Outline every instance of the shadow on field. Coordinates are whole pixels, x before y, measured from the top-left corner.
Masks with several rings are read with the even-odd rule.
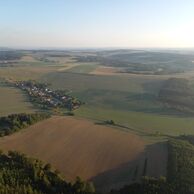
[[[155,177],[166,176],[167,158],[168,153],[167,148],[167,144],[166,142],[162,142],[160,143],[152,144],[147,146],[143,152],[137,155],[135,159],[119,166],[117,168],[107,171],[104,172],[90,179],[94,184],[98,192],[98,187],[100,192],[106,192],[112,189],[117,189],[123,187],[123,186],[131,183],[134,182],[140,181],[141,177],[144,176],[150,176]]]

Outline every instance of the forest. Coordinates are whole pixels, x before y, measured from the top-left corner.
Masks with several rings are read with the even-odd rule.
[[[58,171],[56,170],[53,171],[50,164],[45,164],[39,160],[31,158],[29,158],[23,154],[15,151],[10,151],[6,154],[0,153],[0,193],[3,194],[91,194],[95,192],[93,185],[89,183],[83,181],[78,177],[75,182],[71,183],[66,182],[60,175]]]
[[[31,125],[44,119],[46,119],[50,117],[50,115],[49,114],[41,113],[33,113],[31,114],[22,113],[18,114],[12,114],[7,116],[1,117],[0,118],[0,135],[1,137],[7,135],[9,135],[15,132],[25,128]]]

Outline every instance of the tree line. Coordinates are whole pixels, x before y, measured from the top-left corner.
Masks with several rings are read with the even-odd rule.
[[[46,119],[50,117],[50,115],[45,113],[33,113],[31,114],[22,113],[18,114],[12,114],[7,116],[1,117],[0,118],[0,134],[1,138],[3,136],[9,135],[20,130],[29,126],[44,119]]]
[[[25,155],[15,151],[9,151],[8,154],[0,153],[0,193],[3,194],[92,194],[95,192],[94,188],[92,184],[83,181],[78,177],[75,182],[71,183],[66,182],[61,176],[57,170],[53,171],[50,164],[45,164],[39,160],[31,158],[26,157]]]

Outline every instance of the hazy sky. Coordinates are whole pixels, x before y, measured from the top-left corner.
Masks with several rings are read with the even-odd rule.
[[[0,0],[0,46],[15,47],[131,47],[194,47],[194,0]]]

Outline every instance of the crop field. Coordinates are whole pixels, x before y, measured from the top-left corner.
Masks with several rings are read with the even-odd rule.
[[[36,65],[23,65],[21,66],[19,65],[15,67],[8,67],[0,68],[0,78],[10,79],[17,80],[35,80],[39,79],[43,76],[49,73],[58,71],[58,69],[62,68],[66,68],[69,66],[62,65],[64,66],[52,65],[54,66],[50,65],[49,66],[45,65],[40,65],[42,66]]]
[[[82,74],[64,73],[66,72],[58,73],[49,73],[41,79],[46,82],[51,83],[53,88],[68,89],[72,90],[72,94],[80,98],[86,104],[76,111],[76,116],[101,121],[112,119],[119,124],[131,128],[129,130],[142,135],[146,138],[159,140],[157,139],[165,138],[170,135],[194,134],[194,116],[185,114],[175,110],[166,107],[158,101],[157,97],[160,88],[163,83],[164,79],[153,76],[149,77],[143,76],[129,77],[131,76],[113,76]]]
[[[122,165],[118,168],[112,170],[108,172],[103,173],[92,179],[92,181],[94,181],[96,186],[101,188],[102,191],[107,191],[108,189],[115,188],[119,188],[123,186],[124,185],[131,183],[135,181],[140,181],[143,175],[144,176],[149,176],[153,177],[166,176],[167,172],[168,152],[167,143],[155,143],[157,144],[148,145],[145,147],[144,152],[143,152],[136,157],[135,160],[130,161]],[[128,183],[125,181],[128,180]]]
[[[82,65],[78,65],[67,70],[66,72],[77,73],[85,74],[89,73],[93,71],[97,68],[97,65],[93,64],[80,64]]]
[[[192,67],[190,71],[170,74],[171,70],[165,74],[157,75],[157,70],[155,75],[128,73],[120,73],[120,67],[111,60],[105,60],[109,65],[103,65],[100,58],[98,63],[79,60],[74,56],[71,57],[63,55],[48,53],[41,54],[37,53],[33,58],[29,55],[22,58],[20,62],[13,66],[5,67],[0,67],[0,78],[9,78],[15,80],[34,80],[49,84],[49,88],[56,90],[68,90],[68,94],[76,97],[84,103],[78,109],[74,110],[74,117],[63,116],[64,112],[60,112],[60,116],[56,108],[55,114],[52,118],[36,124],[22,131],[8,137],[0,138],[0,147],[4,150],[15,149],[50,163],[64,175],[67,180],[74,180],[77,175],[86,180],[90,180],[94,182],[98,190],[105,191],[111,188],[118,188],[128,183],[140,180],[143,175],[157,177],[166,175],[167,158],[167,145],[165,141],[180,135],[194,135],[194,114],[187,112],[181,105],[186,105],[190,107],[190,103],[194,96],[194,72]],[[22,92],[14,88],[0,85],[0,115],[5,115],[13,113],[36,111]],[[162,102],[160,98],[160,91],[166,91],[163,95],[163,99],[170,99],[171,103],[175,103],[175,108],[171,107],[167,102]],[[169,78],[187,78],[185,79],[175,79],[172,85],[164,85],[170,83]],[[104,124],[111,120],[115,121],[113,125]],[[190,95],[190,98],[184,95],[184,91]],[[171,94],[175,91],[174,95]]]
[[[110,67],[100,66],[98,67],[94,70],[90,73],[92,74],[97,75],[117,75],[120,69],[118,68]]]
[[[27,113],[36,111],[33,107],[31,103],[28,100],[27,96],[26,96],[19,90],[11,87],[7,87],[3,85],[0,82],[0,116],[2,116],[10,114],[27,112]]]
[[[21,57],[23,58],[20,59],[20,61],[29,62],[36,62],[37,61],[33,56],[29,55],[25,55]]]
[[[102,121],[112,119],[119,124],[125,126],[130,130],[137,134],[140,134],[149,139],[162,139],[168,135],[193,134],[194,124],[192,115],[185,115],[169,108],[163,106],[157,99],[159,89],[163,83],[163,81],[167,79],[162,76],[156,77],[157,76],[118,75],[93,75],[85,73],[77,73],[65,72],[77,68],[79,69],[81,65],[69,63],[67,63],[65,67],[55,65],[51,66],[25,66],[1,68],[0,71],[0,77],[9,78],[16,80],[29,80],[29,79],[42,81],[46,83],[50,83],[53,89],[69,89],[73,95],[87,103],[75,112],[77,117],[82,117],[93,120]],[[1,114],[5,114],[5,110],[2,109]],[[13,98],[15,102],[17,102],[17,98]],[[60,69],[64,69],[64,71],[60,71]],[[1,94],[1,98],[4,98]]]
[[[190,116],[190,117],[174,115],[169,116],[161,114],[147,113],[131,111],[122,111],[110,109],[106,109],[95,107],[83,107],[76,111],[76,116],[83,117],[100,122],[112,119],[118,124],[125,126],[125,127],[119,129],[130,131],[137,134],[141,136],[147,140],[154,140],[158,141],[159,140],[168,138],[170,136],[186,135],[190,134],[194,134],[194,117]]]
[[[141,91],[142,87],[140,84],[142,84],[144,80],[138,78],[134,79],[127,76],[102,76],[87,74],[80,74],[64,72],[56,72],[45,75],[41,79],[41,81],[46,81],[44,82],[52,83],[53,88],[70,89],[76,92],[84,91],[90,89],[103,90],[110,90],[125,91],[129,91],[133,92],[137,91],[137,92]]]
[[[99,174],[104,173],[109,174],[110,170],[119,168],[122,165],[134,160],[144,151],[145,145],[144,141],[139,137],[130,133],[120,131],[106,126],[94,124],[94,123],[86,120],[69,117],[62,117],[56,116],[36,124],[22,131],[0,139],[0,146],[2,150],[17,150],[43,160],[43,161],[50,162],[54,167],[61,171],[67,180],[72,180],[79,176],[86,180],[91,179],[96,180]],[[123,183],[128,181],[127,177],[132,176],[128,168],[129,175],[126,177],[121,173]]]

